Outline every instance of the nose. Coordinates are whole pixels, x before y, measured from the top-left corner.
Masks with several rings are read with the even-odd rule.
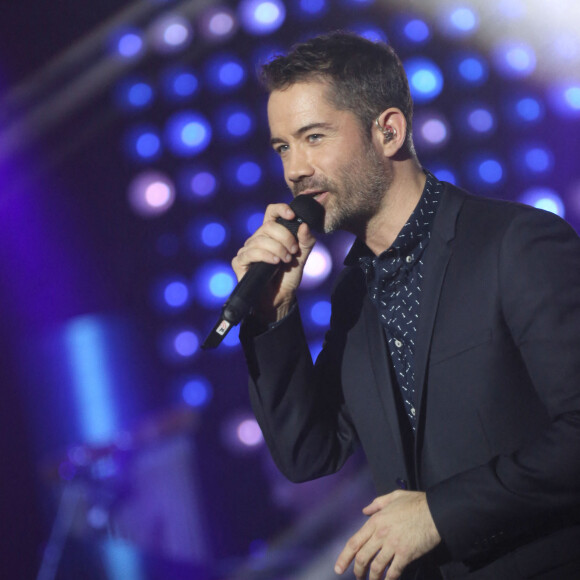
[[[287,180],[292,183],[295,184],[299,182],[305,178],[313,175],[314,169],[308,155],[299,149],[294,149],[291,153],[285,164],[285,171]]]

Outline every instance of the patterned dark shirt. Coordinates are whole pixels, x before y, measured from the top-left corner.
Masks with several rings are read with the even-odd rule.
[[[376,306],[385,332],[395,383],[400,390],[405,410],[413,430],[416,431],[415,368],[414,364],[415,344],[421,299],[421,287],[423,263],[422,256],[429,241],[433,222],[444,186],[432,174],[428,173],[423,193],[415,209],[391,246],[379,256],[375,256],[365,244],[357,240],[350,256],[356,256],[359,264],[365,274],[370,298]]]

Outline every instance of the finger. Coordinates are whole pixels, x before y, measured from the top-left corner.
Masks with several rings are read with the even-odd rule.
[[[295,214],[288,204],[282,203],[272,204],[268,205],[265,211],[264,218],[264,223],[269,222],[274,222],[280,217],[289,220],[295,219]]]
[[[398,492],[392,492],[391,494],[387,494],[376,498],[368,505],[362,510],[365,515],[371,515],[383,508],[391,502],[393,498],[392,499],[393,494]]]
[[[375,556],[370,566],[368,580],[381,580],[384,576],[386,568],[387,569],[393,558],[393,552],[385,547],[382,548]]]
[[[388,568],[385,580],[397,580],[401,577],[406,567],[410,562],[410,560],[401,556],[397,554],[393,559]]]
[[[364,579],[371,564],[381,548],[381,542],[377,540],[373,537],[363,545],[354,558],[354,564],[353,571],[357,579]]]
[[[355,534],[349,539],[336,561],[334,570],[338,574],[342,574],[348,567],[360,549],[368,540],[372,534],[372,529],[365,525]]]
[[[297,232],[297,238],[300,245],[303,249],[309,250],[313,247],[316,242],[316,238],[312,233],[308,224],[304,222],[300,226]]]

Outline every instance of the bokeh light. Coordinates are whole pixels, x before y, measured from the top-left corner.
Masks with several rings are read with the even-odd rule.
[[[158,52],[164,53],[180,51],[190,44],[193,38],[193,29],[190,22],[185,18],[177,14],[171,14],[162,17],[152,25],[149,34],[152,45]]]
[[[442,72],[434,62],[429,59],[421,57],[414,57],[403,62],[407,73],[408,78],[412,95],[416,103],[423,103],[431,101],[441,93],[444,82]]]
[[[212,138],[212,129],[210,124],[202,114],[190,111],[183,111],[173,115],[168,119],[165,130],[165,140],[169,148],[175,155],[188,157],[196,155],[205,150],[210,143]]]
[[[181,386],[181,396],[183,401],[190,406],[198,409],[207,406],[213,397],[213,389],[210,380],[204,376],[196,375],[192,375],[184,378],[180,380]]]
[[[521,78],[529,76],[536,69],[536,56],[532,47],[523,42],[508,42],[501,43],[494,49],[494,60],[496,68],[500,74],[508,78]]]
[[[128,59],[132,59],[142,54],[144,47],[143,39],[140,32],[136,31],[128,31],[118,35],[115,48],[118,55],[123,58]]]
[[[527,190],[521,194],[520,199],[521,202],[532,206],[555,214],[563,218],[565,217],[565,206],[562,199],[558,193],[551,188],[541,187],[534,187]]]
[[[256,35],[267,35],[277,30],[284,22],[286,15],[286,11],[284,3],[280,0],[242,0],[239,5],[238,12],[242,25],[247,32]]]
[[[202,305],[210,309],[213,309],[224,304],[236,285],[236,279],[229,263],[225,262],[221,262],[207,261],[198,268],[194,280],[194,285],[196,292],[196,298]]]
[[[310,255],[304,269],[302,284],[303,288],[313,288],[319,286],[329,275],[332,269],[333,265],[331,254],[323,243],[319,241],[315,246]]]
[[[172,180],[164,173],[156,171],[145,171],[134,178],[128,188],[128,197],[130,205],[135,212],[143,217],[154,217],[165,213],[173,204],[175,200],[175,188]]]

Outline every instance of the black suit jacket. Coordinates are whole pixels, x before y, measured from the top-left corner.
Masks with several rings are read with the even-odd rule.
[[[337,471],[360,441],[367,456],[379,495],[407,484],[426,491],[428,503],[449,560],[466,563],[449,567],[458,573],[492,565],[500,567],[483,578],[518,578],[552,568],[569,558],[567,551],[554,549],[554,533],[559,534],[556,545],[578,545],[580,535],[580,239],[567,223],[551,214],[522,205],[474,197],[447,183],[424,258],[422,297],[415,357],[419,423],[412,453],[405,453],[404,427],[391,380],[384,334],[359,267],[345,268],[332,296],[333,312],[323,351],[312,365],[297,309],[275,328],[255,336],[249,323],[241,334],[250,370],[250,396],[254,410],[277,466],[294,482],[310,479]]]

